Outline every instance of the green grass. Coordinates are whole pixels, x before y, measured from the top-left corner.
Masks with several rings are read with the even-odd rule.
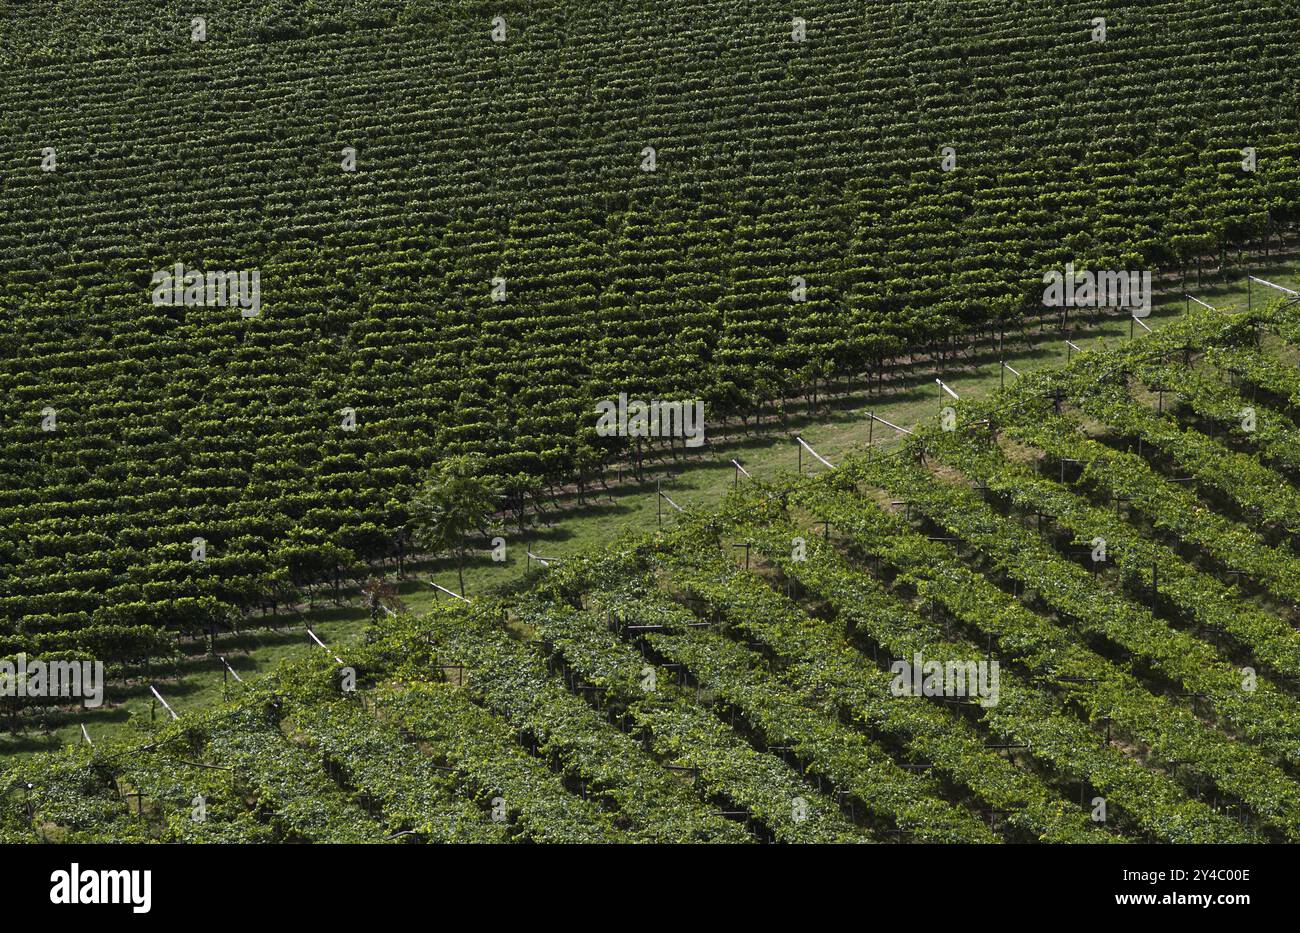
[[[171,717],[153,698],[148,686],[152,683],[178,714],[209,707],[223,700],[226,689],[237,690],[240,684],[224,675],[225,669],[217,658],[208,653],[207,640],[183,643],[181,660],[156,667],[147,675],[143,670],[133,671],[127,683],[113,683],[106,688],[103,705],[97,708],[65,707],[38,712],[30,709],[23,717],[24,729],[16,734],[9,731],[9,719],[0,720],[0,756],[22,756],[55,750],[83,741],[80,727],[84,724],[95,745],[147,734],[152,713],[160,722]],[[324,650],[309,640],[303,625],[306,621],[326,644],[344,646],[362,635],[370,618],[362,607],[316,609],[310,613],[283,616],[284,624],[281,628],[260,628],[216,638],[216,653],[225,657],[240,677],[250,681],[273,670],[281,661]]]
[[[756,478],[799,469],[800,449],[793,437],[800,436],[833,463],[852,448],[866,445],[870,436],[877,450],[893,446],[901,436],[879,424],[872,431],[867,411],[908,429],[924,419],[935,417],[943,407],[932,369],[926,365],[913,377],[888,386],[885,395],[834,397],[828,408],[808,416],[802,403],[787,402],[788,425],[768,424],[761,433],[736,436],[737,426],[728,426],[728,437],[714,437],[687,461],[671,462],[650,469],[664,493],[684,508],[715,508],[735,481],[734,457]],[[524,576],[526,548],[540,555],[564,558],[586,549],[609,544],[629,529],[653,530],[660,520],[654,480],[638,485],[627,483],[588,499],[596,505],[568,508],[550,529],[543,525],[531,531],[526,544],[506,530],[508,561],[494,564],[483,551],[467,563],[465,577],[467,595],[489,594],[514,585]],[[1064,365],[1069,351],[1058,327],[1028,333],[1029,347],[1007,338],[1004,349],[1007,363],[1022,374],[1045,367]],[[954,366],[941,376],[963,398],[980,398],[998,389],[1001,369],[997,353],[985,346],[968,365]],[[1188,285],[1192,294],[1222,311],[1245,310],[1247,297],[1244,273],[1231,272],[1222,280]],[[1129,339],[1130,319],[1116,317],[1102,320],[1096,327],[1082,327],[1071,319],[1068,338],[1082,349],[1111,346]],[[1181,297],[1170,295],[1156,298],[1146,324],[1154,329],[1182,314],[1185,305]],[[1272,265],[1260,275],[1285,287],[1300,288],[1300,258]],[[402,588],[412,609],[423,609],[434,602],[433,589],[421,583]],[[454,563],[433,564],[433,578],[450,589],[458,588]],[[1281,294],[1255,284],[1253,301],[1275,298]],[[825,470],[804,452],[804,470]],[[666,503],[662,504],[663,522],[670,523],[675,511]],[[1144,333],[1139,325],[1132,325],[1136,334]]]
[[[879,424],[871,431],[867,410],[905,428],[936,415],[943,406],[932,370],[924,366],[915,376],[889,385],[883,395],[852,394],[835,398],[811,415],[800,402],[787,402],[787,425],[770,423],[747,436],[734,425],[685,459],[651,466],[649,482],[620,484],[587,496],[587,505],[577,506],[573,496],[565,497],[565,509],[549,513],[555,524],[537,526],[522,538],[513,529],[500,532],[507,541],[505,562],[494,562],[486,549],[466,558],[465,593],[472,599],[524,585],[528,551],[557,559],[610,544],[629,530],[653,530],[660,520],[654,478],[659,478],[663,492],[684,508],[717,506],[735,481],[734,457],[756,478],[798,469],[800,448],[792,438],[801,436],[831,462],[871,438],[878,449],[897,444],[897,435]],[[143,733],[148,729],[153,700],[142,674],[126,685],[108,690],[103,708],[48,711],[15,736],[0,730],[0,755],[31,755],[81,741],[80,725],[84,723],[96,744]],[[260,629],[218,639],[217,649],[246,680],[266,674],[284,660],[324,650],[309,641],[302,626],[306,618],[324,641],[341,649],[361,637],[368,624],[368,613],[353,592],[351,607],[284,616],[281,629]],[[206,653],[206,643],[192,643],[183,661],[153,676],[155,684],[179,714],[220,703],[226,687],[221,662]],[[427,584],[430,578],[455,591],[459,587],[454,561],[441,560],[410,565],[396,589],[411,612],[424,613],[437,601],[452,599]],[[1027,333],[1028,345],[1007,338],[1005,361],[1022,373],[1066,363],[1067,348],[1059,328]],[[970,361],[946,370],[941,378],[964,398],[985,396],[999,387],[1000,369],[998,355],[986,346]],[[1232,273],[1226,279],[1191,288],[1194,295],[1222,310],[1244,310],[1247,300],[1244,274]],[[1084,349],[1112,344],[1129,339],[1128,318],[1111,318],[1090,329],[1072,321],[1069,339]],[[1258,274],[1286,287],[1300,288],[1300,260],[1288,260]],[[1184,300],[1171,295],[1156,301],[1147,322],[1153,329],[1183,313]],[[1256,285],[1253,296],[1257,301],[1279,294]],[[665,502],[662,507],[664,524],[671,523],[675,511]],[[825,469],[804,454],[804,469]],[[156,716],[168,716],[159,706]]]

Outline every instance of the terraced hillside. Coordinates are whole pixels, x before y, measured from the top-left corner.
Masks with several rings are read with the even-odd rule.
[[[1013,331],[1039,310],[1042,270],[1062,266],[1199,270],[1244,247],[1267,255],[1288,235],[1300,203],[1300,96],[1294,77],[1297,6],[1280,0],[1113,3],[1104,41],[1095,41],[1094,7],[1060,0],[778,4],[766,2],[561,3],[212,1],[197,42],[191,5],[123,0],[69,4],[44,0],[0,9],[0,651],[93,655],[109,662],[169,654],[173,638],[296,601],[305,587],[358,574],[410,549],[408,500],[432,464],[454,453],[483,453],[496,474],[587,483],[628,453],[626,440],[596,436],[593,403],[620,394],[704,400],[712,424],[831,381],[864,384],[905,353],[945,354],[959,334]],[[260,308],[153,304],[153,275],[178,265],[203,271],[258,271]],[[208,560],[191,560],[194,538],[206,541]],[[1257,172],[1242,170],[1245,148],[1256,151]]]
[[[1028,375],[986,402],[956,403],[890,455],[867,449],[817,473],[742,482],[721,511],[683,513],[661,531],[554,567],[526,594],[381,618],[362,647],[286,667],[220,708],[163,725],[141,743],[75,750],[14,765],[4,776],[0,821],[4,840],[172,840],[499,842],[1295,842],[1300,840],[1300,639],[1296,627],[1296,508],[1300,476],[1289,452],[1300,439],[1300,306],[1294,300],[1241,314],[1193,311],[1150,336],[1077,356],[1069,367]],[[947,666],[998,664],[992,692],[899,691],[895,662],[921,657]]]

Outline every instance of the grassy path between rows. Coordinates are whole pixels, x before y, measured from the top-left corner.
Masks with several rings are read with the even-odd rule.
[[[906,428],[936,414],[943,405],[931,371],[888,385],[883,395],[838,397],[811,416],[802,403],[789,403],[786,426],[771,424],[747,436],[739,432],[707,444],[687,460],[655,467],[662,491],[683,507],[715,507],[734,483],[734,458],[756,477],[798,468],[800,450],[793,437],[800,436],[831,461],[872,438],[878,448],[896,442],[895,433],[879,425],[871,432],[866,411]],[[534,527],[525,541],[505,530],[507,560],[495,563],[487,550],[477,554],[465,568],[466,593],[472,598],[522,585],[528,568],[527,551],[556,559],[610,543],[629,530],[651,530],[660,519],[654,478],[643,484],[626,483],[588,497],[585,507],[569,502],[561,513],[551,512],[554,525]],[[103,707],[95,709],[68,708],[26,717],[19,733],[9,731],[7,719],[0,731],[0,757],[48,752],[81,741],[83,724],[96,744],[145,732],[152,716],[169,716],[153,699],[143,676],[108,690]],[[262,628],[218,638],[216,648],[247,681],[270,672],[283,660],[322,650],[306,637],[304,622],[330,645],[343,646],[362,637],[370,618],[357,593],[348,593],[347,605],[282,617],[280,628]],[[206,641],[185,644],[188,653],[178,664],[153,672],[152,681],[179,713],[212,705],[237,686],[218,659],[208,654]],[[1068,350],[1063,334],[1050,328],[1029,334],[1031,347],[1008,341],[1005,360],[1021,373],[1065,363]],[[986,352],[941,374],[944,381],[963,397],[984,397],[999,386],[1000,368],[997,353]],[[453,590],[457,587],[455,566],[445,561],[417,567],[397,587],[410,610],[424,613],[441,596],[427,582],[430,578]],[[1244,310],[1248,301],[1244,273],[1233,272],[1222,280],[1192,289],[1192,294],[1221,310]],[[1081,348],[1110,345],[1129,339],[1129,318],[1112,318],[1094,328],[1074,329],[1068,338]],[[1300,289],[1300,259],[1289,259],[1256,273],[1283,286]],[[1157,299],[1146,323],[1153,329],[1183,313],[1184,300],[1172,295]],[[1254,301],[1267,301],[1278,294],[1255,284]],[[663,522],[672,522],[673,509],[663,503]],[[804,454],[804,467],[822,469]]]

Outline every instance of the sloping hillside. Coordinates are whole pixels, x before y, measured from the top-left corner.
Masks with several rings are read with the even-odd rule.
[[[407,502],[431,465],[454,453],[481,452],[499,475],[589,480],[628,452],[626,439],[595,434],[594,403],[621,394],[704,400],[710,419],[752,413],[761,402],[833,380],[866,381],[900,353],[944,353],[955,334],[1012,327],[1040,309],[1042,271],[1057,267],[1198,269],[1237,247],[1274,251],[1300,205],[1300,112],[1294,75],[1295,4],[1283,2],[1120,3],[1109,9],[1102,42],[1090,6],[1063,2],[810,3],[796,15],[775,3],[544,4],[275,2],[207,4],[201,29],[188,5],[128,2],[10,3],[0,17],[0,465],[0,650],[91,654],[109,661],[167,654],[172,637],[295,600],[306,586],[356,575],[409,549]],[[156,304],[157,279],[180,263],[184,272],[257,274],[258,297]]]

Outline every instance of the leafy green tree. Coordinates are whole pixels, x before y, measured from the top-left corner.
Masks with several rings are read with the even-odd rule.
[[[484,530],[496,509],[499,494],[495,479],[487,475],[486,460],[480,454],[447,457],[433,466],[423,487],[411,505],[411,516],[414,540],[431,553],[440,554],[450,551],[456,558],[460,591],[464,593],[463,567],[467,536],[472,530]]]

